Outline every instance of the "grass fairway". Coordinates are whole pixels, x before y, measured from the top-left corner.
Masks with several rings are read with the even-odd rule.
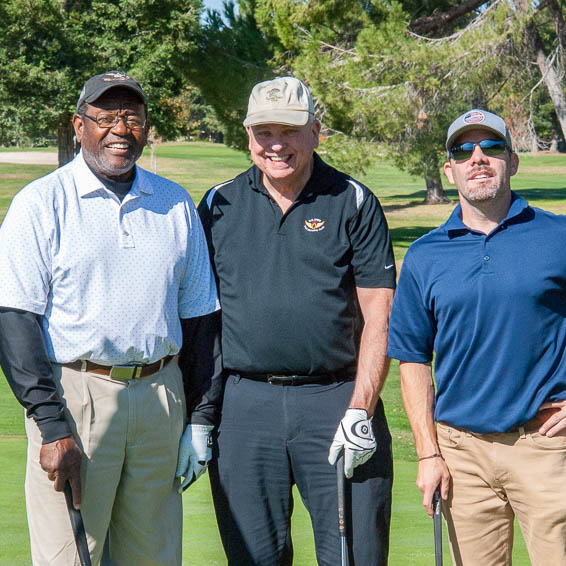
[[[393,438],[395,472],[390,561],[390,566],[421,566],[434,564],[433,525],[423,511],[415,481],[416,465],[411,433],[401,404],[398,364],[394,362],[382,395]],[[5,380],[0,377],[0,566],[26,566],[31,564],[23,492],[26,441],[23,432],[23,411],[13,398]],[[411,177],[387,164],[379,164],[362,175],[351,173],[374,190],[383,205],[391,230],[397,259],[400,264],[410,242],[447,219],[457,199],[455,190],[446,191],[452,204],[428,206],[422,204],[425,194],[423,181]],[[189,190],[197,204],[207,188],[231,178],[249,166],[249,159],[243,154],[219,145],[193,143],[189,144],[162,144],[156,148],[157,172],[178,182]],[[184,564],[195,566],[222,566],[226,564],[214,518],[208,481],[204,477],[185,493]],[[512,181],[513,188],[534,205],[561,213],[566,213],[566,155],[543,155],[535,157],[522,155],[518,174]],[[32,180],[49,172],[52,168],[48,166],[0,163],[0,220],[4,216],[10,201],[16,191]],[[295,491],[295,510],[292,524],[296,566],[316,566],[309,517]],[[528,566],[529,560],[518,530],[513,565]],[[150,169],[150,153],[146,150],[139,164]],[[445,564],[451,563],[445,543]]]

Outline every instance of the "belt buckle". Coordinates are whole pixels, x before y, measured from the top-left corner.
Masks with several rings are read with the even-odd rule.
[[[116,365],[111,367],[109,375],[110,379],[121,380],[125,380],[134,379],[135,377],[136,370],[139,366],[131,365]]]
[[[267,380],[270,384],[275,385],[294,385],[296,381],[297,376],[295,375],[285,376],[281,375],[277,375],[267,374]]]

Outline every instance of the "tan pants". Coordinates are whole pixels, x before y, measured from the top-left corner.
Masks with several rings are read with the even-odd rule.
[[[437,429],[440,448],[452,476],[452,485],[448,501],[444,508],[450,539],[453,561],[456,566],[511,566],[514,517],[519,522],[533,566],[551,566],[566,565],[566,435],[551,438],[535,433],[521,432],[478,435],[439,423]]]
[[[177,566],[181,564],[182,520],[181,496],[177,492],[178,482],[175,478],[179,442],[183,429],[186,412],[181,373],[176,362],[172,361],[161,371],[146,378],[124,382],[115,381],[90,373],[74,371],[59,365],[53,366],[56,383],[67,407],[67,417],[84,454],[82,464],[82,512],[93,565],[120,566]],[[26,500],[33,566],[73,566],[79,563],[63,493],[54,492],[52,483],[39,465],[41,436],[33,419],[26,419],[28,450],[26,478]]]

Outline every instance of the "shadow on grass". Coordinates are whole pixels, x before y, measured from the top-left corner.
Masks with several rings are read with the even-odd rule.
[[[426,190],[421,190],[410,193],[401,193],[383,198],[382,207],[385,213],[402,210],[406,210],[423,205],[426,194]],[[518,195],[532,203],[547,200],[566,200],[566,187],[558,188],[543,188],[513,189]],[[445,190],[445,195],[455,207],[458,201],[458,192],[454,189]],[[402,203],[395,204],[395,201],[406,201]]]
[[[392,195],[382,199],[382,207],[385,213],[403,210],[407,210],[425,204],[426,190],[420,190],[410,193],[403,193]],[[445,190],[445,196],[449,199],[450,203],[438,203],[441,204],[457,204],[458,198],[458,194],[456,190]],[[396,204],[395,201],[408,201]]]
[[[430,226],[413,226],[409,227],[399,227],[390,229],[391,238],[395,245],[407,247],[415,240],[432,230],[434,228]]]
[[[543,200],[566,200],[566,187],[559,188],[552,188],[546,189],[542,188],[522,189],[515,189],[515,192],[530,202],[533,202]]]

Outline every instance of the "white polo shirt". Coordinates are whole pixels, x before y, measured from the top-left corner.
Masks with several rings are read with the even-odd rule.
[[[43,330],[49,358],[58,364],[83,359],[105,364],[151,363],[179,351],[182,341],[180,319],[205,315],[219,308],[215,284],[203,230],[192,199],[180,185],[137,167],[133,186],[122,202],[97,179],[79,154],[71,163],[28,185],[15,196],[0,229],[0,305],[43,314]]]

